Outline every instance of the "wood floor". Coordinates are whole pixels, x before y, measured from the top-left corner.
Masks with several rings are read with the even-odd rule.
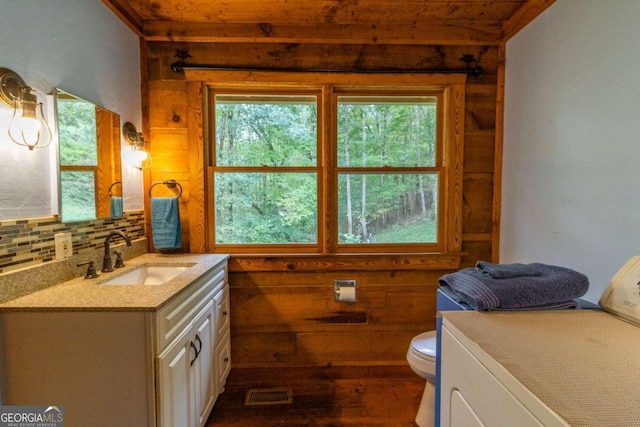
[[[219,397],[206,426],[254,426],[258,427],[281,426],[380,426],[415,427],[414,420],[424,388],[424,382],[406,366],[387,367],[342,367],[287,369],[232,369],[224,392]],[[256,388],[275,388],[286,387],[293,389],[293,399],[291,404],[248,406],[244,404],[247,391]]]

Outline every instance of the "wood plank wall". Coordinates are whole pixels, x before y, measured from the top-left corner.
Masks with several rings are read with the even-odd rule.
[[[351,268],[338,268],[330,262],[319,262],[316,267],[288,269],[289,259],[268,260],[232,257],[230,264],[232,357],[234,367],[265,367],[404,364],[406,351],[412,336],[435,327],[435,300],[438,277],[454,268],[424,264],[424,268],[391,262],[383,269],[364,265]],[[185,82],[184,75],[170,70],[177,48],[188,48],[194,63],[241,66],[317,68],[463,68],[462,54],[474,54],[486,71],[481,77],[469,77],[466,89],[465,141],[463,203],[463,252],[461,267],[473,265],[477,260],[492,260],[492,242],[497,241],[494,207],[494,173],[496,154],[496,113],[499,71],[503,62],[499,46],[330,45],[148,42],[145,46],[148,77],[147,111],[153,167],[149,173],[150,183],[168,179],[177,179],[185,189],[180,201],[184,252],[202,250],[202,247],[190,247],[191,236],[202,235],[204,224],[191,224],[197,216],[191,211],[204,209],[204,202],[197,196],[190,200],[190,186],[202,186],[202,179],[190,163],[189,151],[200,150],[195,140],[201,131],[202,105],[189,105],[187,99],[197,99],[197,84]],[[356,279],[358,300],[355,304],[333,302],[333,279]],[[247,268],[250,262],[262,264],[260,268]]]

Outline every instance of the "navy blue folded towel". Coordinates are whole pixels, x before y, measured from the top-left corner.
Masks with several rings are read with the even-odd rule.
[[[156,249],[173,249],[181,247],[181,230],[178,197],[160,197],[162,198],[151,197],[151,221],[153,244]]]
[[[507,264],[500,265],[484,263],[480,267],[463,269],[457,272],[442,276],[439,280],[440,287],[454,294],[473,308],[477,310],[521,310],[563,308],[576,307],[575,299],[581,297],[587,292],[589,285],[588,278],[583,274],[567,268],[540,263],[511,265]]]

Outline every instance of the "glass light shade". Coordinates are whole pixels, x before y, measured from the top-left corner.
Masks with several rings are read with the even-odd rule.
[[[129,164],[133,167],[139,170],[147,169],[151,167],[152,161],[151,155],[144,147],[144,140],[141,134],[137,134],[136,140],[132,146],[132,150],[129,156]]]
[[[51,143],[52,135],[43,113],[43,108],[42,103],[38,103],[37,98],[31,91],[30,87],[26,86],[21,88],[21,93],[20,98],[15,100],[14,112],[9,125],[8,133],[12,141],[18,145],[25,146],[30,150],[47,147]]]

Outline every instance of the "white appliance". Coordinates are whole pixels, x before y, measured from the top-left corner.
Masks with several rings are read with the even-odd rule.
[[[615,275],[608,286],[603,293],[599,301],[600,306],[604,310],[636,325],[640,326],[640,256],[635,256],[630,259]]]
[[[640,255],[628,260],[614,276],[600,299],[602,310],[564,310],[532,312],[491,312],[463,311],[443,313],[440,427],[503,426],[576,426],[585,427],[623,425],[640,425],[640,388],[637,384],[640,370]]]

